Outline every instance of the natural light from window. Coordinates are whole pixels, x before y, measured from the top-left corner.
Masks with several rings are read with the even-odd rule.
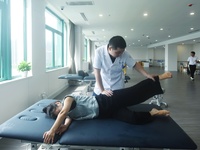
[[[10,4],[12,5],[10,6],[11,12],[11,43],[12,63],[12,76],[16,76],[19,75],[19,70],[18,72],[17,67],[20,62],[20,61],[24,60],[24,4],[24,0],[11,0]]]

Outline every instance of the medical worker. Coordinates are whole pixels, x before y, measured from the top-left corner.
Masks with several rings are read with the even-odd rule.
[[[125,51],[126,45],[126,43],[123,37],[119,36],[113,36],[109,41],[108,45],[105,45],[100,47],[95,50],[95,56],[93,61],[93,65],[95,77],[96,81],[93,95],[95,95],[104,94],[108,96],[112,96],[113,92],[112,91],[114,90],[121,89],[125,87],[123,69],[125,65],[129,67],[130,68],[134,68],[139,72],[146,77],[151,79],[154,80],[153,75],[148,74],[140,64],[135,61],[127,51]]]
[[[195,52],[193,50],[187,60],[187,63],[190,70],[190,78],[193,82],[194,80],[194,75],[196,70],[196,66],[199,61],[198,62],[198,57],[195,56]]]

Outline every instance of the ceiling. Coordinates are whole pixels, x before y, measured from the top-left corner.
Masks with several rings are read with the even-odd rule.
[[[132,46],[146,46],[182,36],[187,35],[191,33],[200,32],[200,0],[47,0],[51,5],[55,6],[58,10],[75,24],[82,27],[82,30],[85,36],[93,41],[95,41],[97,45],[101,45],[107,43],[112,36],[119,35],[123,36],[127,42],[127,45]],[[196,42],[200,43],[200,36],[198,39],[194,39],[187,41],[180,41],[183,43],[191,44]],[[144,16],[144,12],[148,14],[147,16]],[[190,13],[194,13],[194,15],[190,15]],[[99,15],[103,15],[100,17]]]

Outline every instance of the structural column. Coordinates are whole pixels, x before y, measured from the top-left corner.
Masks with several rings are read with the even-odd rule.
[[[177,45],[175,44],[165,44],[165,71],[177,71]]]

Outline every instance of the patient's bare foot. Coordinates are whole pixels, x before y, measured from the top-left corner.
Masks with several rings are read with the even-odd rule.
[[[153,108],[150,112],[151,116],[169,116],[170,112],[166,110],[159,110],[155,108]]]
[[[160,75],[159,76],[160,81],[161,80],[165,79],[172,78],[172,73],[170,72],[166,72],[162,74]]]

